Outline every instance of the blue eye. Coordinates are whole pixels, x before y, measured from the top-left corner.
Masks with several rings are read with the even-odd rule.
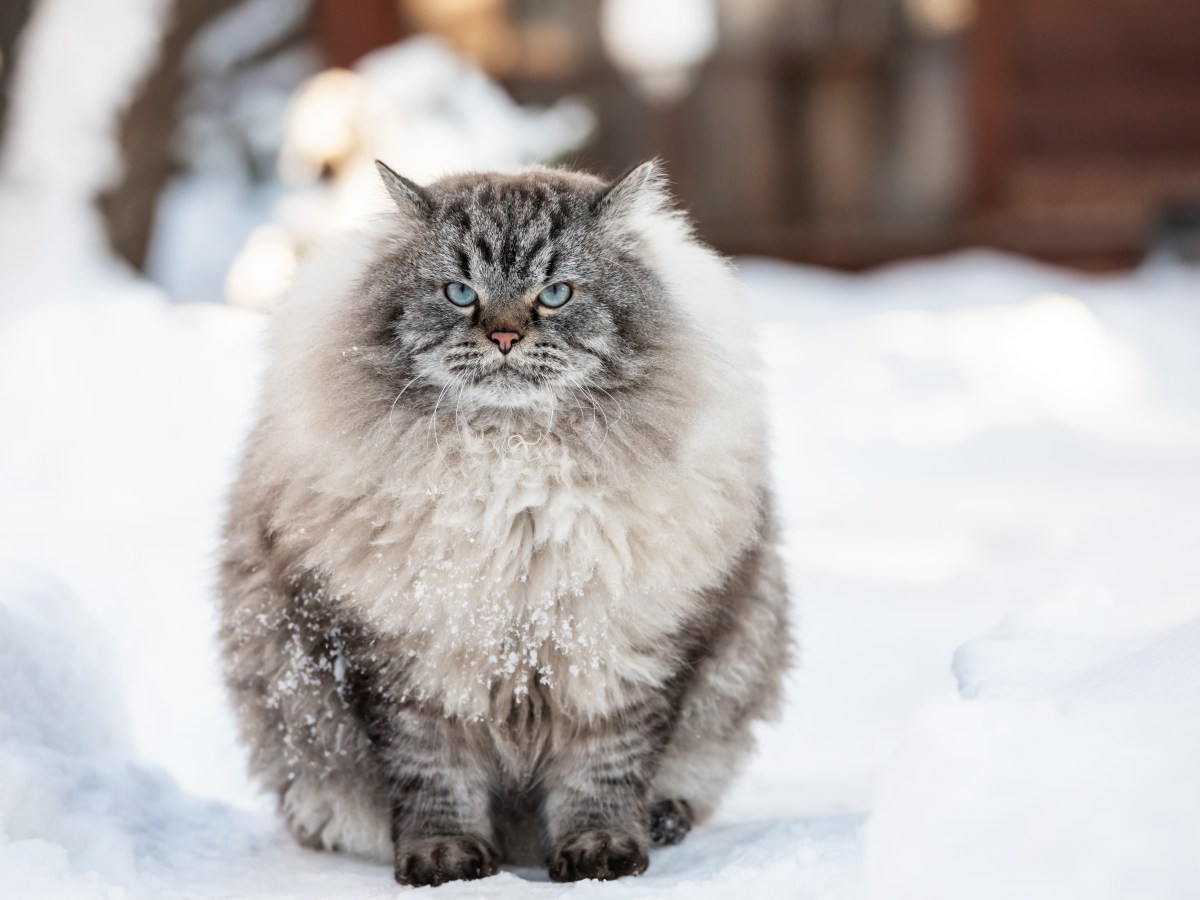
[[[573,296],[573,288],[565,282],[559,282],[548,286],[541,291],[537,298],[542,305],[551,308],[557,308],[562,306]]]
[[[444,291],[446,297],[453,304],[460,307],[466,307],[475,303],[478,298],[476,291],[467,284],[460,282],[451,282],[445,286]]]

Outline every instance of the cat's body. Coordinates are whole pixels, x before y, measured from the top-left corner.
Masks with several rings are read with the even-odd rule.
[[[515,176],[461,176],[424,189],[384,172],[401,214],[315,263],[279,316],[261,416],[234,490],[222,576],[223,632],[230,678],[257,776],[278,795],[291,829],[306,844],[395,860],[397,879],[422,884],[488,874],[499,860],[548,863],[555,878],[612,877],[644,870],[648,841],[673,842],[712,807],[750,745],[749,723],[774,708],[787,655],[786,596],[772,541],[763,428],[743,311],[726,264],[695,241],[647,167],[612,187],[587,176],[542,171]]]

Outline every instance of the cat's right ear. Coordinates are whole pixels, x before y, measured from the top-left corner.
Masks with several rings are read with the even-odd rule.
[[[422,214],[430,211],[431,203],[428,193],[423,187],[399,174],[380,160],[375,160],[375,164],[385,187],[398,208],[405,214]]]
[[[655,158],[634,167],[610,185],[601,195],[596,204],[597,211],[603,216],[609,218],[626,218],[635,215],[639,212],[654,213],[669,207],[671,202],[661,162]]]

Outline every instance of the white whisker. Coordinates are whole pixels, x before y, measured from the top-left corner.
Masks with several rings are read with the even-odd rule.
[[[394,411],[399,400],[412,384],[422,377],[419,373],[405,385],[397,395],[390,406],[387,420],[393,434],[397,434],[393,421],[393,417]]]
[[[444,466],[448,469],[449,467],[441,447],[437,427],[437,415],[440,404],[447,391],[455,383],[451,381],[446,383],[438,397],[431,415],[431,419],[430,426],[438,454]]]

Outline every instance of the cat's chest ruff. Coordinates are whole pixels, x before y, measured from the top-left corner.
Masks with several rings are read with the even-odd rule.
[[[375,572],[353,590],[350,599],[381,631],[408,636],[410,690],[423,699],[437,698],[450,713],[487,719],[537,688],[565,707],[596,714],[619,705],[631,684],[656,684],[670,673],[647,649],[679,625],[681,593],[666,589],[651,591],[645,583],[651,573],[632,550],[642,526],[636,497],[584,469],[558,441],[515,437],[501,445],[502,452],[448,455],[442,468],[422,483],[409,480],[407,493],[396,492],[392,516],[374,515]]]
[[[532,440],[520,435],[509,435],[497,453],[465,453],[435,479],[428,493],[432,508],[432,521],[454,534],[466,536],[469,543],[482,541],[485,546],[503,547],[519,531],[527,540],[525,565],[533,565],[539,552],[551,544],[574,539],[581,517],[599,514],[607,492],[605,486],[582,474],[568,450],[544,437]]]
[[[581,450],[556,436],[443,436],[437,452],[382,473],[352,503],[332,502],[305,559],[327,578],[331,590],[373,630],[407,648],[406,670],[414,696],[439,702],[450,714],[487,719],[538,685],[561,707],[600,715],[620,706],[632,690],[657,689],[673,671],[672,638],[698,610],[706,589],[718,582],[755,528],[755,489],[742,456],[700,441],[686,458],[656,461],[645,453],[618,463],[611,456],[600,462],[590,444]]]

